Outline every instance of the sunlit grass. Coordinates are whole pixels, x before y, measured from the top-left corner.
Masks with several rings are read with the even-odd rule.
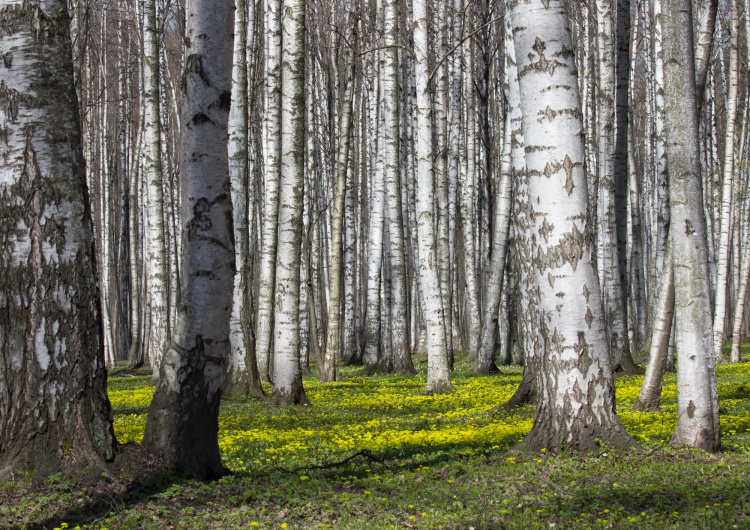
[[[359,368],[342,368],[342,382],[322,384],[312,377],[305,377],[305,390],[313,406],[304,408],[276,409],[257,402],[238,399],[225,400],[221,408],[219,441],[225,465],[235,471],[252,471],[279,466],[290,467],[333,461],[365,449],[382,454],[451,452],[470,455],[479,450],[509,447],[522,439],[532,426],[534,406],[528,405],[511,411],[495,409],[513,394],[521,378],[521,368],[503,367],[500,374],[485,376],[470,376],[467,365],[459,363],[452,375],[456,392],[438,396],[422,396],[425,380],[424,371],[413,377],[391,375],[363,376]],[[665,376],[660,412],[633,412],[632,408],[644,376],[620,376],[616,378],[618,413],[628,432],[646,447],[657,447],[668,443],[676,423],[676,380],[674,372]],[[149,376],[123,377],[110,378],[109,392],[115,414],[115,431],[119,442],[141,441],[153,388],[148,386]],[[750,427],[750,363],[718,365],[722,436],[726,438],[748,431]]]

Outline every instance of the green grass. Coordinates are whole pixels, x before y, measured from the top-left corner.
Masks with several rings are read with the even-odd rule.
[[[28,486],[28,480],[0,486],[0,527],[76,528],[252,528],[442,528],[750,528],[750,473],[750,363],[718,366],[723,452],[716,455],[670,447],[667,443],[675,424],[676,395],[675,374],[667,374],[660,413],[631,413],[643,376],[617,377],[618,412],[626,428],[646,449],[640,454],[619,454],[604,447],[596,454],[554,453],[528,454],[509,451],[532,427],[533,404],[511,411],[493,409],[512,395],[522,375],[519,368],[502,368],[502,374],[474,377],[462,361],[452,375],[457,391],[444,396],[424,397],[425,370],[411,378],[392,375],[365,376],[360,368],[344,368],[338,384],[319,384],[312,376],[304,379],[311,407],[284,410],[241,399],[225,400],[220,414],[220,444],[225,465],[234,472],[216,483],[203,484],[155,467],[150,473],[147,460],[130,460],[94,485],[56,474],[42,487]],[[139,441],[153,390],[148,384],[149,376],[119,372],[110,377],[109,390],[115,414],[115,429],[120,442]]]

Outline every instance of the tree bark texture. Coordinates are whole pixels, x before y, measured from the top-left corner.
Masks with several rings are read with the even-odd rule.
[[[106,374],[93,233],[89,197],[86,184],[78,106],[74,86],[68,9],[65,1],[36,2],[6,0],[0,4],[0,110],[3,132],[0,136],[0,224],[0,418],[0,479],[9,478],[12,471],[33,470],[36,477],[42,477],[62,469],[100,465],[113,458],[116,445],[106,385]]]
[[[537,410],[532,430],[522,443],[525,447],[535,450],[569,444],[584,449],[596,447],[600,440],[622,448],[633,444],[616,414],[614,388],[598,281],[592,259],[594,250],[589,228],[587,187],[583,171],[584,151],[578,85],[565,4],[562,0],[545,2],[512,4],[511,15],[520,87],[529,189],[528,215],[532,219],[531,228],[538,236],[526,252],[531,257],[534,274],[530,286],[538,291],[539,333],[532,338],[539,368],[537,372]]]
[[[181,153],[182,218],[184,223],[183,305],[179,309],[177,324],[172,341],[162,360],[159,380],[146,422],[143,446],[201,479],[216,478],[224,473],[218,446],[218,411],[230,349],[229,326],[232,306],[234,255],[227,151],[228,133],[228,117],[231,100],[232,43],[234,5],[214,0],[194,0],[186,14],[186,59],[183,79]]]

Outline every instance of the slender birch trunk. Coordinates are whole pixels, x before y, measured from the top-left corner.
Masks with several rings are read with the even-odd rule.
[[[353,99],[354,85],[353,56],[348,58],[352,63],[352,73],[346,81],[346,86],[343,98],[342,111],[340,122],[341,129],[335,177],[334,204],[334,211],[332,219],[330,290],[330,306],[328,323],[326,351],[323,365],[320,369],[320,382],[332,382],[337,380],[337,367],[339,362],[344,356],[342,349],[342,328],[341,324],[342,286],[344,259],[342,247],[347,175],[353,116]],[[356,33],[350,33],[353,39]]]
[[[282,51],[281,144],[278,239],[276,261],[276,282],[274,308],[274,385],[270,401],[279,406],[309,404],[302,383],[299,358],[299,312],[300,268],[303,216],[304,160],[305,136],[305,0],[285,0],[282,28],[284,46]]]
[[[169,279],[166,260],[166,245],[164,225],[164,208],[160,108],[160,73],[158,44],[156,0],[148,0],[145,4],[145,14],[143,30],[144,48],[143,60],[144,88],[144,145],[145,149],[144,178],[146,182],[147,204],[147,247],[146,269],[148,273],[147,283],[150,299],[149,310],[151,315],[148,339],[151,363],[154,370],[154,381],[158,375],[161,358],[168,345],[170,338],[168,289]]]
[[[385,70],[383,78],[384,104],[384,176],[389,213],[388,220],[388,229],[390,244],[390,264],[392,303],[391,320],[393,363],[393,371],[404,374],[416,373],[410,356],[410,338],[408,321],[406,260],[403,215],[402,200],[402,184],[400,158],[400,116],[398,86],[398,51],[396,47],[398,26],[397,24],[398,4],[397,0],[385,0],[384,18],[385,46],[392,46],[385,50]]]
[[[673,273],[674,269],[671,251],[671,245],[668,244],[665,259],[663,277],[657,297],[657,304],[654,318],[649,360],[639,396],[634,405],[634,410],[647,411],[658,410],[660,402],[664,374],[666,370],[670,339],[672,335],[672,326],[674,315],[675,291]]]
[[[265,35],[266,71],[264,129],[264,165],[265,189],[263,195],[263,215],[262,238],[258,284],[258,299],[256,333],[256,352],[259,375],[262,381],[269,381],[271,372],[270,365],[273,341],[275,270],[277,247],[277,229],[279,210],[279,185],[281,150],[281,17],[282,4],[281,0],[266,0],[266,18]]]
[[[432,102],[429,81],[430,70],[428,60],[428,30],[429,26],[426,0],[413,0],[413,22],[416,77],[416,117],[418,134],[417,141],[417,223],[419,254],[419,272],[424,295],[424,315],[427,331],[428,372],[427,377],[426,394],[439,394],[453,389],[449,374],[450,368],[444,312],[439,280],[437,263],[437,250],[434,223],[434,208],[435,200],[433,180],[434,176],[433,153]]]
[[[235,245],[235,270],[233,284],[233,300],[230,324],[230,352],[227,377],[224,390],[229,395],[252,395],[257,398],[264,397],[254,351],[252,332],[250,328],[252,307],[250,285],[252,275],[251,264],[250,224],[249,209],[251,192],[250,158],[249,106],[253,99],[249,76],[252,70],[247,63],[247,47],[252,45],[254,38],[254,0],[236,0],[232,81],[232,98],[228,126],[229,130],[228,155],[233,217],[233,234]]]
[[[713,356],[718,363],[723,361],[722,348],[724,340],[724,334],[727,300],[727,284],[729,272],[729,259],[732,219],[733,195],[735,176],[734,166],[735,150],[735,133],[737,117],[739,63],[739,14],[737,4],[738,0],[730,0],[730,37],[729,70],[728,75],[729,91],[726,103],[726,121],[724,151],[724,161],[719,234],[719,244],[716,257],[717,267],[716,293],[714,307],[713,330]]]
[[[496,196],[493,229],[491,262],[486,280],[484,300],[484,319],[481,338],[474,368],[475,373],[488,373],[492,368],[499,327],[499,314],[501,297],[503,289],[509,238],[512,203],[512,151],[515,140],[511,120],[515,119],[519,126],[522,119],[519,94],[511,94],[510,82],[506,80],[506,97],[509,103],[509,108],[506,115],[505,136],[500,178]],[[515,52],[511,32],[506,32],[505,42],[506,48],[506,77],[514,76],[517,84],[517,72],[515,68]]]

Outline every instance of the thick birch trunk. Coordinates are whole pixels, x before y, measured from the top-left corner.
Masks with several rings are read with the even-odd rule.
[[[0,94],[0,121],[4,128],[0,150],[0,210],[3,223],[0,266],[0,457],[0,478],[9,480],[13,471],[32,470],[39,478],[69,466],[101,466],[113,457],[116,445],[106,387],[101,313],[98,297],[92,221],[81,141],[81,131],[73,75],[68,11],[65,1],[27,2],[7,0],[0,4]]]
[[[224,473],[218,445],[218,412],[229,352],[229,321],[231,316],[234,257],[227,151],[227,126],[231,95],[233,5],[215,0],[192,1],[187,14],[186,55],[182,100],[181,171],[182,208],[185,231],[183,278],[186,285],[173,339],[161,362],[159,380],[148,415],[143,442],[144,447],[202,479],[217,477]]]
[[[529,205],[533,231],[540,236],[528,251],[535,272],[531,281],[539,296],[539,329],[532,339],[539,356],[537,377],[538,403],[532,430],[522,443],[532,450],[570,444],[583,449],[596,447],[600,440],[623,448],[634,443],[625,431],[615,411],[615,395],[598,281],[592,260],[594,250],[588,227],[588,195],[583,170],[584,151],[581,134],[580,104],[571,39],[564,2],[551,0],[542,4],[518,3],[511,10],[516,57],[522,98],[523,125],[529,186]]]
[[[673,221],[671,235],[674,269],[676,325],[676,349],[679,356],[678,369],[678,423],[672,441],[712,451],[720,447],[717,386],[711,329],[711,308],[708,275],[705,224],[702,203],[697,121],[695,97],[695,64],[693,55],[692,22],[692,7],[688,0],[663,0],[665,99],[665,111],[670,179],[670,208]]]

